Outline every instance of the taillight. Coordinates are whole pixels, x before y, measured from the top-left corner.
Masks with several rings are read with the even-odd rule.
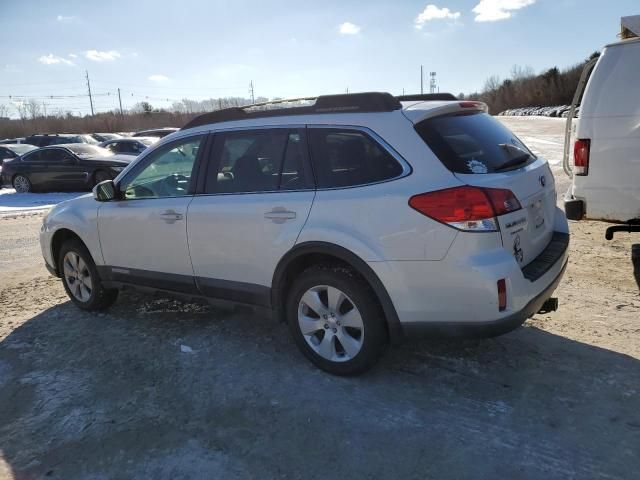
[[[589,160],[590,152],[590,139],[577,139],[574,145],[574,175],[584,176],[588,175]]]
[[[433,219],[457,229],[467,231],[497,231],[499,226],[495,217],[521,209],[520,203],[511,191],[504,189],[484,188],[469,186],[462,186],[416,195],[410,198],[409,205],[419,212]]]

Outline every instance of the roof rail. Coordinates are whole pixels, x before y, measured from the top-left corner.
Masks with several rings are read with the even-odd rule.
[[[459,100],[453,94],[449,93],[432,93],[428,94],[412,94],[408,95],[396,96],[397,101],[452,101]]]
[[[280,116],[343,112],[341,113],[380,112],[388,112],[401,109],[401,105],[397,99],[387,92],[367,92],[361,93],[317,96],[282,100],[277,100],[214,111],[197,116],[182,127],[182,130],[208,124],[247,119]],[[287,107],[281,105],[307,102],[314,102],[313,104],[300,106]],[[276,107],[269,109],[270,105]]]

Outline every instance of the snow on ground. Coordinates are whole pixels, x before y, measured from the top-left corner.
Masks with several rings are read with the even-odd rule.
[[[0,191],[0,215],[47,210],[59,203],[63,201],[75,198],[87,192],[74,192],[28,193],[16,193],[14,189],[8,188],[2,188]]]

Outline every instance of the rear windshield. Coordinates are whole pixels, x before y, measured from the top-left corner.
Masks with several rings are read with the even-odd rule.
[[[115,155],[111,151],[105,148],[92,145],[82,144],[74,144],[72,145],[66,145],[66,149],[67,148],[80,157],[85,156],[99,156],[107,157]]]
[[[476,112],[438,116],[427,119],[417,124],[415,128],[420,136],[445,166],[454,173],[473,174],[484,174],[511,170],[525,166],[535,160],[535,155],[508,129],[497,120],[486,113]]]

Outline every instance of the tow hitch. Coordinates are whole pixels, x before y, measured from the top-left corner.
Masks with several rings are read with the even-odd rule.
[[[540,314],[544,314],[552,312],[557,310],[559,305],[558,298],[554,297],[550,297],[552,298],[547,299],[542,306],[538,312]]]

